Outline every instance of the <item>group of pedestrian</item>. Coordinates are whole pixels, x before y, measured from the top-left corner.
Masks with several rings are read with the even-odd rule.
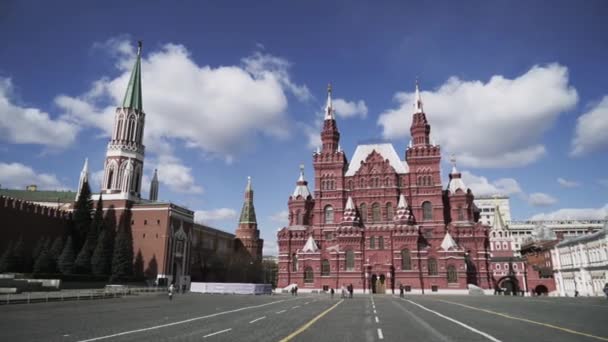
[[[353,298],[354,288],[352,284],[348,284],[350,285],[343,285],[341,288],[341,298],[348,298],[352,299]],[[333,299],[333,287],[331,290],[331,295]]]
[[[298,291],[298,287],[297,286],[293,286],[290,291],[291,291],[291,295],[293,296],[297,296]]]
[[[172,300],[173,296],[178,289],[176,289],[175,285],[172,283],[168,288],[168,295],[170,300]],[[186,290],[186,285],[184,284],[182,284],[181,289],[181,293],[184,294],[185,294]]]

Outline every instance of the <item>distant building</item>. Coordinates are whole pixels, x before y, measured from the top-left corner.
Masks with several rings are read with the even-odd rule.
[[[479,221],[491,227],[494,223],[494,219],[496,211],[496,207],[498,207],[502,216],[503,221],[507,223],[511,221],[510,201],[508,196],[501,196],[498,195],[494,196],[480,196],[475,198],[474,202],[478,209],[480,214]]]
[[[556,288],[553,265],[551,258],[551,249],[560,241],[556,239],[550,240],[528,240],[521,248],[521,254],[526,263],[526,285],[529,292],[538,295],[545,295],[554,293]]]
[[[581,296],[604,296],[602,290],[608,282],[608,223],[606,223],[602,229],[592,234],[577,237],[565,240],[559,243],[552,249],[551,254],[552,261],[556,278],[557,288],[561,296],[574,296],[576,290]]]
[[[63,210],[70,210],[77,192],[70,191],[39,190],[36,185],[29,185],[25,190],[11,189],[0,189],[0,196],[26,201],[41,206]]]
[[[503,292],[506,294],[518,294],[522,291],[527,291],[525,275],[525,262],[521,257],[517,256],[513,248],[513,239],[510,231],[503,218],[501,208],[496,204],[492,211],[494,215],[493,222],[490,232],[489,244],[490,246],[490,267],[492,271],[493,282],[495,290]]]

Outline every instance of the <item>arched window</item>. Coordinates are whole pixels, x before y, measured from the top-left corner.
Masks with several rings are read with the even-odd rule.
[[[353,186],[353,184],[352,180],[349,180],[348,183],[348,189],[351,190],[352,190]]]
[[[134,192],[138,192],[138,186],[140,178],[139,172],[137,172],[135,177],[135,181],[132,185],[132,191]]]
[[[456,268],[454,265],[449,265],[447,268],[447,282],[450,283],[456,283],[458,282]]]
[[[334,223],[334,211],[332,206],[331,205],[327,205],[324,210],[325,224],[330,224]]]
[[[298,259],[296,253],[293,253],[292,258],[292,270],[293,272],[297,272],[298,270]]]
[[[381,221],[380,208],[380,204],[376,202],[372,204],[372,221],[375,222],[379,222]]]
[[[390,182],[388,177],[386,177],[385,180],[385,187],[389,187],[390,186]]]
[[[304,275],[304,283],[313,283],[314,281],[313,271],[312,267],[308,266],[305,268]]]
[[[112,184],[114,176],[114,170],[112,167],[109,171],[108,176],[108,181],[106,189],[112,189]]]
[[[326,276],[330,275],[330,265],[329,260],[325,259],[322,260],[321,274],[322,276]]]
[[[436,275],[438,274],[437,265],[437,260],[434,258],[429,258],[428,261],[428,275]]]
[[[458,220],[460,221],[464,221],[464,211],[462,207],[463,206],[458,206],[457,210],[458,216]]]
[[[378,249],[384,249],[384,240],[382,236],[378,237]]]
[[[432,212],[432,206],[430,202],[427,201],[422,204],[423,214],[423,220],[432,220],[433,217]]]
[[[297,210],[296,213],[296,225],[302,225],[302,214],[300,210]]]
[[[375,245],[375,238],[376,237],[372,236],[370,238],[370,249],[374,249],[376,248]]]
[[[401,252],[401,266],[402,270],[411,270],[411,258],[409,249],[403,249]]]
[[[392,203],[387,203],[386,206],[386,220],[389,221],[393,219],[394,215],[394,213]]]
[[[346,253],[346,269],[347,271],[351,271],[354,270],[355,261],[354,258],[354,252],[351,250],[347,250]]]
[[[365,203],[364,203],[360,205],[360,215],[362,223],[367,221],[367,208]]]

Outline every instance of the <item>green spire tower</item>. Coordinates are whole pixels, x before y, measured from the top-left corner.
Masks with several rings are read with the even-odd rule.
[[[131,74],[127,89],[123,102],[122,107],[126,108],[130,108],[142,112],[143,110],[143,103],[141,81],[141,56],[142,42],[138,40],[138,45],[137,58]]]

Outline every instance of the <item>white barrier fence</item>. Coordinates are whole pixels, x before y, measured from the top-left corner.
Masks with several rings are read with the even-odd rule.
[[[272,294],[272,285],[270,284],[235,283],[214,283],[192,282],[190,288],[190,292],[217,294],[253,294],[257,295],[268,294]]]

